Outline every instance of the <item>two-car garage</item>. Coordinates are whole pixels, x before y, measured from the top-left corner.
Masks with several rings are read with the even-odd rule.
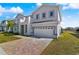
[[[39,37],[53,37],[54,33],[54,27],[52,26],[42,26],[38,27],[34,27],[34,36]]]
[[[47,38],[45,37],[49,38],[53,38],[57,37],[57,33],[58,35],[57,30],[57,26],[59,25],[55,25],[58,23],[52,22],[43,22],[39,23],[32,23],[32,31],[34,32],[32,32],[35,37],[40,37]]]

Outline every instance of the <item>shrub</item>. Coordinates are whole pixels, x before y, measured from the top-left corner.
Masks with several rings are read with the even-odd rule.
[[[2,33],[6,36],[12,36],[13,34],[14,33],[4,32]]]
[[[79,28],[75,31],[79,33]]]

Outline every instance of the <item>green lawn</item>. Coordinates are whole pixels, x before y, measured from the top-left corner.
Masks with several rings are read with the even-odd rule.
[[[79,34],[73,32],[69,32],[67,31],[63,33],[62,33],[60,37],[59,38],[52,41],[41,54],[46,55],[64,55],[67,54],[65,55],[75,54],[79,54]]]
[[[0,34],[0,43],[2,43],[14,40],[21,39],[19,37],[15,37],[14,34],[10,33],[2,32]]]

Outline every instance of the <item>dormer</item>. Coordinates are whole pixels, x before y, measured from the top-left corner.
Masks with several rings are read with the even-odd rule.
[[[18,24],[19,24],[22,19],[24,19],[24,15],[20,13],[18,14],[17,15],[14,20],[15,23]]]
[[[8,22],[7,24],[7,20],[5,20],[1,22],[2,27],[3,26],[7,26]]]

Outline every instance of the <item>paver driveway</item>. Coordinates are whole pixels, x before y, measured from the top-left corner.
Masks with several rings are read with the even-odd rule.
[[[52,39],[38,38],[34,38],[30,37],[18,36],[22,38],[21,39],[9,42],[1,44],[0,43],[0,47],[2,47],[7,54],[16,55],[39,55],[47,46],[51,41]]]

